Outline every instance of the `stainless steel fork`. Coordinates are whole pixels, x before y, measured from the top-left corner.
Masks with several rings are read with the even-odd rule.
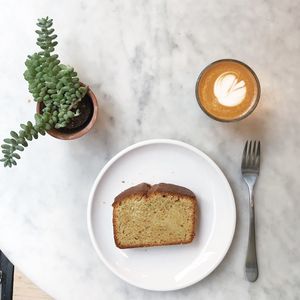
[[[258,276],[258,270],[256,250],[255,229],[255,218],[254,201],[253,190],[257,179],[259,174],[260,166],[260,141],[251,141],[249,142],[247,141],[244,148],[241,167],[242,175],[248,187],[249,193],[249,206],[250,210],[249,227],[249,235],[247,253],[245,267],[245,271],[246,277],[248,281],[253,282],[257,280]]]

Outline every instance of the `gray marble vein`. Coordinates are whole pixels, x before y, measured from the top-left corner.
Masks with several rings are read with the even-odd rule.
[[[31,143],[30,148],[24,152],[18,167],[11,170],[0,168],[0,247],[17,266],[39,286],[56,299],[97,299],[130,300],[218,299],[300,299],[299,175],[300,123],[299,81],[300,75],[300,1],[255,0],[207,1],[186,0],[136,1],[104,0],[74,1],[0,0],[0,80],[1,84],[0,139],[5,138],[11,129],[18,129],[19,123],[32,119],[35,108],[22,76],[26,55],[35,51],[35,18],[48,15],[53,18],[59,41],[57,50],[63,62],[74,66],[83,82],[89,84],[98,97],[100,108],[99,120],[90,134],[76,141],[66,142],[47,136]],[[126,284],[109,272],[96,256],[89,239],[86,226],[87,197],[94,179],[99,171],[112,156],[129,144],[150,138],[172,138],[191,143],[212,157],[228,177],[235,195],[237,210],[237,229],[230,251],[219,267],[200,283],[179,291],[161,293],[142,290]],[[238,123],[222,124],[209,119],[199,108],[194,95],[194,85],[200,71],[209,63],[217,59],[229,57],[239,59],[253,67],[261,81],[262,89],[261,102],[252,116]],[[242,146],[245,139],[261,139],[263,146],[262,170],[256,189],[257,229],[257,243],[260,272],[259,280],[253,284],[245,281],[243,274],[248,229],[247,192],[239,173]]]

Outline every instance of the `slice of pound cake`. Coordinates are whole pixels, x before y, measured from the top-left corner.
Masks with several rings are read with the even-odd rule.
[[[196,218],[197,210],[197,201],[193,192],[186,188],[171,184],[162,183],[151,186],[145,182],[124,191],[116,197],[113,206],[113,225],[115,242],[117,247],[122,248],[128,248],[158,246],[191,243],[195,235]]]

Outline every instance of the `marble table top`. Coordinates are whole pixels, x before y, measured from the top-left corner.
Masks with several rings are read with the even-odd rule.
[[[31,143],[24,153],[18,167],[11,169],[0,168],[0,247],[18,268],[55,299],[162,299],[297,299],[300,294],[299,176],[300,122],[299,114],[300,42],[300,1],[255,0],[207,1],[186,0],[137,1],[103,0],[75,1],[0,0],[0,72],[1,92],[0,129],[1,139],[6,137],[11,129],[18,129],[19,123],[32,119],[35,107],[22,76],[26,55],[35,52],[35,23],[37,18],[48,15],[53,18],[59,43],[57,50],[62,61],[75,67],[82,81],[89,84],[98,97],[100,108],[99,120],[91,133],[78,140],[66,142],[47,136]],[[87,231],[86,218],[87,198],[94,179],[106,162],[121,149],[133,143],[151,138],[173,138],[192,144],[208,154],[221,167],[231,184],[235,197],[237,209],[237,228],[231,248],[221,265],[203,281],[188,288],[174,292],[150,292],[130,286],[111,274],[98,258],[91,244]],[[225,124],[209,119],[199,108],[194,95],[194,85],[200,71],[209,63],[220,58],[234,58],[244,61],[256,71],[262,86],[261,101],[252,116],[238,123]],[[247,191],[240,174],[241,153],[245,139],[261,139],[263,152],[261,173],[256,189],[257,244],[260,274],[257,283],[249,283],[244,278],[243,270],[248,234],[248,212]]]

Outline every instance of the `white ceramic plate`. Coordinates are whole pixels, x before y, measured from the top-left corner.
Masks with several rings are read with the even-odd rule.
[[[174,290],[186,287],[199,281],[208,275],[219,265],[229,248],[234,234],[236,219],[235,203],[231,189],[223,173],[209,157],[194,147],[182,142],[171,140],[149,140],[131,146],[122,151],[110,160],[101,171],[96,179],[90,194],[87,217],[89,233],[93,244],[99,256],[109,269],[118,276],[129,283],[141,288],[160,291]],[[192,190],[197,197],[200,209],[200,216],[196,231],[196,236],[192,244],[119,250],[115,245],[113,237],[112,212],[112,204],[116,195],[127,188],[142,182],[153,184],[161,182],[171,183],[184,186]]]

